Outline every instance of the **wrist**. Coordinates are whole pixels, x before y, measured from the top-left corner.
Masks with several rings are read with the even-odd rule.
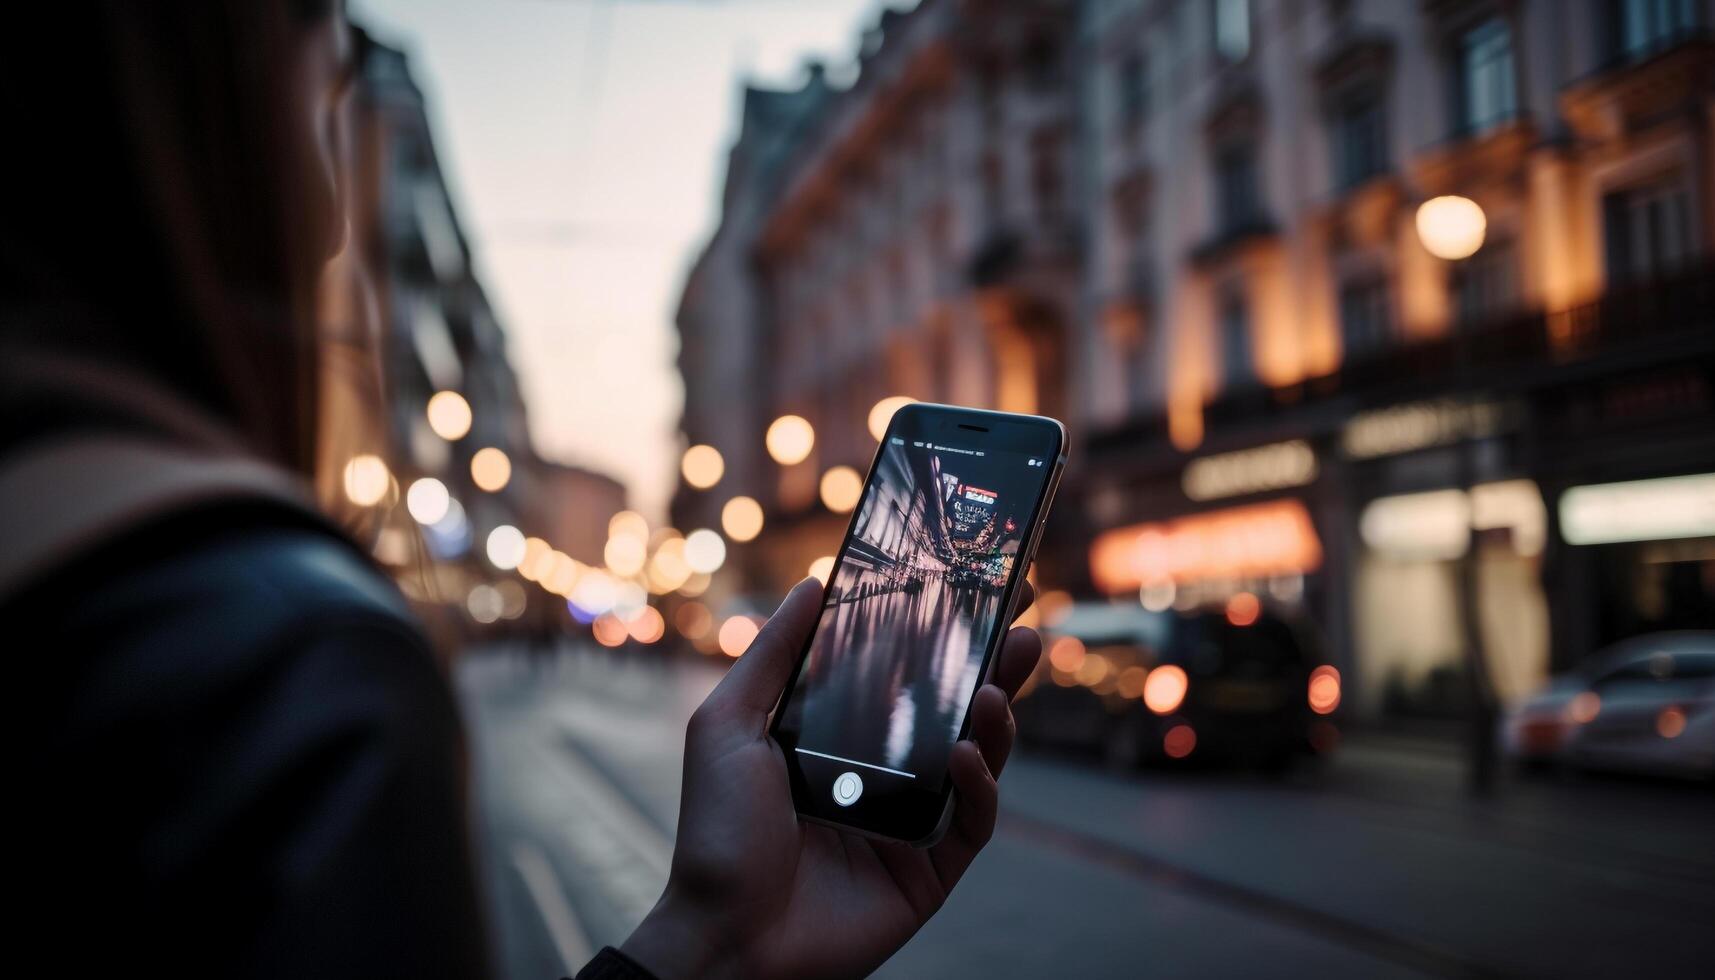
[[[698,909],[696,903],[676,895],[670,884],[656,905],[619,949],[661,980],[678,980],[682,978],[732,976],[739,975],[737,950],[732,945],[730,931],[716,926],[711,917]]]

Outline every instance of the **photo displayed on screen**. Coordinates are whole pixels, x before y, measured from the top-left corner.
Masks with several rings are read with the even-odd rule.
[[[831,578],[817,631],[783,721],[798,732],[796,749],[931,780],[937,789],[981,672],[984,649],[1000,617],[1003,593],[1025,536],[1031,509],[1049,470],[1014,452],[981,455],[894,441],[885,448],[858,510],[847,551]]]

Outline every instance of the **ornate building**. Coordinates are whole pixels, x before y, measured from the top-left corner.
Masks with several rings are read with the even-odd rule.
[[[722,258],[722,289],[744,297],[744,334],[720,326],[710,248],[680,316],[687,351],[725,349],[749,371],[745,385],[713,388],[700,365],[687,363],[688,404],[734,415],[731,432],[686,431],[737,461],[731,484],[681,492],[681,506],[714,506],[738,491],[763,500],[770,524],[739,568],[774,589],[835,546],[846,518],[817,502],[818,481],[832,466],[862,466],[875,448],[864,421],[878,398],[899,395],[1058,415],[1073,429],[1072,465],[1038,563],[1044,583],[1084,596],[1190,607],[1249,591],[1308,614],[1364,717],[1456,715],[1470,690],[1467,618],[1502,696],[1519,693],[1615,639],[1654,629],[1715,624],[1715,323],[1715,5],[1705,0],[1092,0],[1030,3],[926,0],[909,14],[888,13],[864,43],[857,82],[810,108],[777,168],[748,187],[742,251]],[[802,462],[778,466],[760,451],[768,420],[790,412],[812,422],[816,446]]]

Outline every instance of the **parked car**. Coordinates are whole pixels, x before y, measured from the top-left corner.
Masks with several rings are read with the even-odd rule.
[[[1585,768],[1715,780],[1715,631],[1682,631],[1647,634],[1617,643],[1598,654],[1585,669],[1552,679],[1543,691],[1519,703],[1504,718],[1501,738],[1509,757],[1524,764],[1569,764]]]
[[[1115,765],[1213,763],[1279,768],[1305,752],[1331,749],[1337,736],[1331,717],[1339,705],[1339,671],[1319,662],[1301,627],[1247,595],[1249,608],[1152,613],[1135,604],[1076,603],[1059,622],[1045,630],[1050,648],[1036,681],[1015,709],[1022,738],[1036,744],[1096,752]]]

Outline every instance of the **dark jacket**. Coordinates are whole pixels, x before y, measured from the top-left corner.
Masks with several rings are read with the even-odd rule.
[[[460,728],[451,692],[401,597],[353,548],[320,530],[243,515],[201,514],[131,535],[7,603],[6,635],[29,640],[12,649],[14,714],[12,809],[22,820],[14,845],[24,852],[17,961],[42,963],[58,975],[142,974],[308,977],[472,977],[487,971],[466,817]]]

